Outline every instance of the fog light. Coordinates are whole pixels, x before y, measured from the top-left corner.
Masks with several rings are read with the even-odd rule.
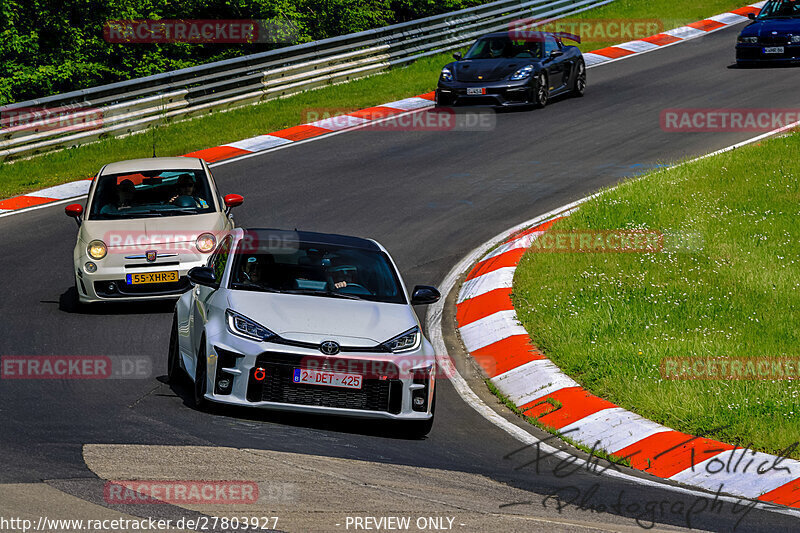
[[[85,265],[85,269],[87,273],[92,273],[96,272],[97,268],[96,264],[92,262],[86,262]]]
[[[420,407],[424,406],[425,402],[425,398],[420,396],[418,396],[413,399],[414,406],[416,407]]]
[[[219,372],[216,384],[215,393],[218,394],[226,395],[231,393],[233,384],[233,376],[228,373],[223,373]]]
[[[117,291],[117,287],[115,282],[110,282],[107,287],[107,292],[109,293],[113,293]]]

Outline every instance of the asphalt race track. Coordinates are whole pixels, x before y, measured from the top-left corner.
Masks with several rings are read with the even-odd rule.
[[[555,101],[543,110],[499,113],[494,132],[351,132],[213,167],[221,192],[244,194],[246,203],[235,211],[237,225],[334,232],[375,238],[392,252],[408,285],[437,284],[462,256],[500,231],[660,164],[707,153],[755,136],[751,133],[666,133],[660,129],[659,114],[665,108],[796,108],[800,69],[731,69],[738,26],[700,38],[589,70],[586,98]],[[638,528],[631,512],[598,512],[540,504],[545,496],[569,484],[585,492],[599,482],[594,501],[612,505],[622,491],[629,502],[682,501],[689,508],[695,497],[580,472],[564,480],[544,466],[539,473],[503,456],[519,448],[519,443],[466,406],[449,383],[440,382],[436,423],[428,438],[414,442],[389,435],[381,425],[227,409],[206,414],[191,410],[188,391],[164,383],[172,304],[134,305],[79,309],[73,287],[72,258],[76,228],[59,205],[0,219],[0,267],[6,295],[0,302],[3,319],[0,355],[145,355],[153,358],[157,375],[149,379],[98,381],[1,380],[0,385],[0,485],[45,483],[74,496],[97,503],[97,476],[87,467],[84,444],[226,447],[296,454],[363,461],[363,475],[379,480],[388,464],[432,469],[479,476],[524,491],[533,504],[512,509],[542,521],[528,523],[519,530],[578,531]],[[797,517],[753,510],[739,524],[739,531],[787,531],[797,526]],[[744,513],[698,513],[690,525],[696,528],[732,531]],[[686,520],[677,514],[658,520],[662,528],[687,527]],[[342,508],[358,509],[358,502],[341,495]],[[502,514],[505,501],[499,496],[488,506]],[[161,448],[143,448],[159,464]],[[286,522],[285,530],[300,531],[306,528]]]

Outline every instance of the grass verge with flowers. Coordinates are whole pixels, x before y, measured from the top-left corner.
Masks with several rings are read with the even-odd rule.
[[[552,230],[652,229],[665,234],[664,249],[657,253],[526,253],[516,271],[513,297],[518,317],[544,353],[588,390],[619,405],[669,427],[692,434],[703,434],[720,427],[710,437],[760,451],[800,458],[800,449],[791,447],[800,440],[800,380],[664,380],[659,369],[663,358],[790,358],[800,362],[800,172],[800,131],[787,136],[633,179],[584,204],[577,213],[558,222]]]

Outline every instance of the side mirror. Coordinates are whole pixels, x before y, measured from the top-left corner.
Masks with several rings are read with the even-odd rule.
[[[460,52],[457,52],[453,53],[453,58],[457,60],[457,61],[462,59],[462,55]]]
[[[414,289],[411,300],[411,305],[426,305],[435,303],[440,299],[441,295],[439,291],[434,287],[418,285]]]
[[[74,218],[79,227],[81,224],[81,220],[80,220],[84,210],[82,204],[70,204],[65,207],[65,214],[69,217]]]
[[[549,57],[550,59],[554,59],[563,55],[563,51],[559,50],[552,50],[550,53]]]
[[[751,12],[746,16],[751,20],[755,20],[756,18],[756,14]]]
[[[226,206],[227,210],[240,206],[244,201],[243,196],[236,194],[229,194],[224,197],[224,202]]]
[[[187,275],[189,279],[193,284],[198,285],[207,286],[213,288],[218,288],[213,268],[204,266],[191,268]]]

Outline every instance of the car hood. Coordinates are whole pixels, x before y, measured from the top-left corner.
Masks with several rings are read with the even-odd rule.
[[[538,63],[538,60],[531,58],[522,58],[508,59],[501,58],[497,59],[487,59],[463,60],[452,64],[456,81],[464,82],[497,81],[503,80],[524,66]]]
[[[232,290],[227,297],[231,309],[259,323],[273,332],[288,340],[318,343],[328,340],[337,341],[340,345],[371,347],[386,341],[417,325],[416,317],[413,310],[407,305],[313,296],[253,292]]]
[[[117,220],[87,220],[82,223],[79,237],[86,242],[96,239],[102,240],[111,248],[118,246],[130,246],[136,244],[146,244],[151,246],[169,242],[190,242],[195,240],[199,234],[206,232],[219,232],[225,229],[226,219],[223,213],[216,212],[206,214],[164,217],[140,218]],[[221,240],[218,234],[217,241]]]
[[[774,31],[778,35],[800,35],[800,19],[769,19],[762,21],[755,21],[743,29],[741,33],[742,36],[772,36]]]

